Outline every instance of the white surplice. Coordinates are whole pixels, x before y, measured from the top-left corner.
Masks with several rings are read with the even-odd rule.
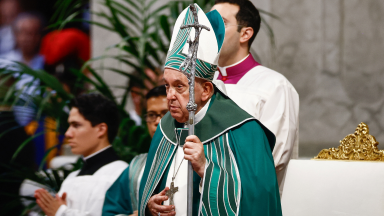
[[[188,187],[187,183],[188,173],[188,161],[184,159],[184,152],[182,146],[178,146],[177,151],[171,163],[166,182],[166,187],[170,187],[172,181],[172,177],[176,174],[174,182],[174,187],[178,187],[178,192],[175,193],[173,197],[176,215],[179,216],[187,216],[187,191]],[[206,113],[208,109],[211,99],[205,105],[195,116],[195,124],[202,120]],[[163,202],[164,205],[169,205],[169,199]],[[206,165],[207,167],[207,162]]]
[[[299,96],[292,84],[281,74],[266,67],[258,65],[245,73],[236,84],[225,84],[227,95],[238,105],[244,110],[257,119],[272,132],[276,135],[276,143],[272,153],[273,156],[281,195],[283,188],[286,168],[291,158],[298,158],[299,124]],[[250,55],[240,61],[228,67],[219,67],[222,74],[227,75],[227,69],[238,65],[248,58],[254,58]],[[217,72],[216,77],[219,76]]]
[[[104,201],[106,192],[109,188],[128,166],[126,162],[118,160],[105,165],[100,168],[92,175],[87,175],[77,176],[80,170],[72,172],[63,182],[59,192],[59,196],[62,196],[65,191],[67,194],[67,205],[61,205],[55,216],[101,216]]]

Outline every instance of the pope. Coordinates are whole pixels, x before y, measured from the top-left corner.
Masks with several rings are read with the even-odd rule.
[[[197,106],[195,118],[195,135],[188,136],[186,125],[189,115],[186,107],[189,100],[189,85],[188,78],[180,71],[180,67],[188,55],[189,44],[187,40],[194,37],[195,32],[194,28],[180,28],[182,25],[194,24],[194,17],[190,8],[186,8],[179,16],[176,22],[166,60],[164,74],[169,112],[162,118],[151,143],[139,191],[139,207],[138,212],[140,216],[149,215],[157,216],[186,215],[187,207],[187,179],[188,161],[190,161],[194,170],[193,183],[193,215],[252,215],[275,216],[282,215],[278,186],[271,152],[275,143],[275,136],[257,120],[234,103],[225,93],[225,88],[222,82],[212,83],[225,33],[224,23],[219,13],[215,10],[206,14],[196,5],[199,23],[208,27],[210,31],[202,30],[200,37],[197,54],[195,77],[195,102]]]

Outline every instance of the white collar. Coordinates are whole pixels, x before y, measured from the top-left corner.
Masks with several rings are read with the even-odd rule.
[[[105,147],[102,149],[86,157],[83,157],[84,160],[87,160],[92,157],[102,152],[111,147],[113,146],[111,145],[107,145],[109,146]]]
[[[199,112],[195,114],[195,125],[201,121],[204,117],[208,109],[211,99],[209,99],[207,103],[204,106]]]
[[[220,70],[222,76],[227,76],[226,68],[227,70],[227,68],[235,66],[241,63],[245,60],[247,59],[250,54],[249,53],[246,57],[235,63],[231,65],[223,67],[218,66]]]

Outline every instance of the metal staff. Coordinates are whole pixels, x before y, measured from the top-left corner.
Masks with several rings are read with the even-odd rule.
[[[190,3],[189,7],[194,17],[194,22],[195,23],[181,26],[180,29],[189,28],[195,28],[195,37],[193,41],[189,37],[188,42],[189,46],[188,55],[179,68],[182,73],[187,76],[189,84],[189,101],[187,105],[187,109],[189,112],[189,117],[187,122],[189,131],[188,135],[195,135],[194,128],[195,116],[195,112],[197,109],[197,105],[195,102],[195,93],[194,89],[195,85],[195,74],[197,53],[199,41],[199,37],[202,29],[210,31],[210,28],[200,24],[199,25],[197,11],[195,5]],[[187,216],[192,216],[193,204],[193,170],[192,165],[190,161],[188,161],[188,179],[187,184],[188,182],[187,199]],[[190,69],[190,73],[186,72],[189,67]]]

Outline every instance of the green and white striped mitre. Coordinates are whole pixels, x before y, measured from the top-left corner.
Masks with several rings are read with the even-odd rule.
[[[205,14],[201,8],[196,3],[195,6],[197,10],[199,24],[205,25],[211,29],[209,31],[202,29],[199,40],[199,44],[197,53],[196,70],[195,76],[201,78],[212,81],[217,68],[220,51],[224,40],[225,28],[223,20],[220,14],[215,10]],[[178,70],[188,54],[189,45],[187,42],[188,38],[194,39],[195,29],[191,28],[179,29],[183,25],[194,24],[194,19],[193,14],[189,7],[181,13],[176,21],[173,32],[169,50],[166,59],[165,68],[170,68]],[[190,73],[190,67],[186,72]]]

